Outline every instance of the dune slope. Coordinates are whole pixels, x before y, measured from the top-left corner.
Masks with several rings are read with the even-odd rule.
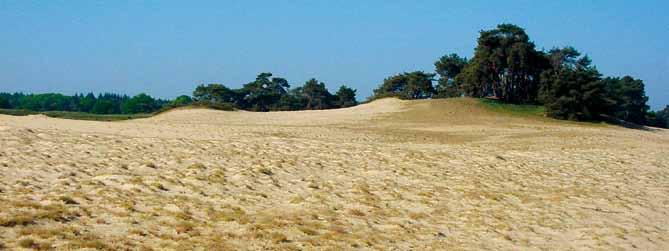
[[[355,107],[338,110],[259,113],[185,109],[168,112],[151,118],[119,122],[72,121],[38,116],[16,117],[0,115],[0,247],[14,248],[168,250],[401,250],[567,250],[572,249],[627,250],[669,250],[669,130],[634,130],[611,126],[557,121],[545,118],[516,116],[489,111],[475,99],[405,101],[385,99]]]

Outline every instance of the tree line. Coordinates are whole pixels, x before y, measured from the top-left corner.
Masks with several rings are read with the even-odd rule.
[[[389,77],[375,90],[371,99],[393,96],[406,99],[445,98],[461,96],[496,99],[507,103],[544,105],[548,116],[559,119],[586,121],[597,120],[621,120],[638,124],[666,127],[668,108],[658,112],[649,112],[643,81],[630,76],[618,77],[603,77],[587,55],[583,55],[573,47],[554,48],[548,51],[538,50],[523,28],[512,24],[500,24],[494,29],[481,31],[473,57],[469,59],[452,54],[441,57],[434,65],[436,74],[421,71],[407,72]]]
[[[356,97],[356,90],[343,85],[333,94],[329,92],[324,83],[313,78],[307,81],[304,85],[291,89],[289,83],[286,79],[278,77],[273,77],[272,73],[260,73],[254,81],[248,83],[237,89],[232,89],[220,84],[215,84],[201,85],[197,86],[193,93],[193,101],[213,105],[224,105],[228,104],[236,108],[253,111],[279,111],[302,110],[314,110],[340,108],[350,107],[357,105]]]
[[[196,105],[225,110],[240,109],[255,111],[275,111],[308,110],[343,108],[357,105],[356,97],[356,90],[343,85],[333,94],[329,92],[324,83],[313,78],[307,81],[304,85],[291,89],[289,83],[285,78],[273,77],[271,73],[260,73],[255,80],[237,89],[232,89],[220,84],[199,85],[194,90],[192,96],[182,95],[172,100],[156,99],[144,93],[131,97],[124,95],[109,93],[95,95],[92,93],[69,96],[56,93],[34,94],[12,93],[0,93],[0,109],[20,109],[34,111],[67,111],[100,114],[126,114],[151,113],[164,109],[189,105]]]
[[[167,100],[156,99],[144,93],[131,97],[124,95],[109,93],[100,94],[96,95],[92,93],[85,94],[76,94],[71,96],[55,93],[36,94],[10,93],[0,93],[0,108],[5,109],[20,109],[34,111],[62,111],[81,112],[97,114],[127,114],[152,113],[160,109],[171,102]]]

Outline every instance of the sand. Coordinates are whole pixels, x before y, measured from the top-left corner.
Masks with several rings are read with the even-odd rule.
[[[186,109],[172,111],[151,118],[119,122],[76,121],[36,116],[17,117],[0,115],[0,247],[69,250],[75,249],[142,250],[636,250],[669,250],[669,131],[660,129],[638,130],[600,124],[570,122],[490,112],[472,99],[405,101],[385,99],[368,104],[338,110],[258,113]]]

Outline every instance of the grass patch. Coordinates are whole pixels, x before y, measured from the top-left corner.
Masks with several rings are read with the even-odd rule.
[[[236,110],[233,104],[229,103],[214,103],[206,101],[200,101],[185,105],[177,106],[171,105],[167,105],[155,112],[153,115],[157,115],[175,109],[182,109],[201,108],[217,110],[228,111],[232,111]]]
[[[3,227],[13,227],[18,225],[19,226],[26,226],[34,223],[35,219],[36,218],[31,215],[18,215],[14,217],[0,218],[0,226]]]
[[[25,238],[18,241],[18,245],[23,248],[27,248],[37,250],[48,250],[52,249],[52,247],[51,243],[45,242],[40,243],[30,238]]]
[[[22,208],[33,208],[32,212],[18,212],[14,214],[10,214],[0,218],[0,226],[3,227],[26,226],[34,224],[39,220],[51,220],[59,222],[67,222],[79,217],[79,214],[75,211],[68,210],[63,204],[52,204],[44,206],[27,203],[15,203],[11,206]]]
[[[542,117],[545,113],[545,107],[538,105],[527,105],[511,104],[505,103],[501,101],[489,99],[479,99],[480,103],[487,109],[492,111],[497,112],[505,113],[520,116],[537,116]]]
[[[211,221],[222,221],[229,222],[236,221],[241,224],[245,224],[250,222],[250,218],[242,208],[238,207],[232,207],[228,208],[222,208],[224,209],[219,211],[211,209],[207,213]]]

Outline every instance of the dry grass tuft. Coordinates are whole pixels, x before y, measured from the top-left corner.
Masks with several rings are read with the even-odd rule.
[[[19,239],[18,244],[20,247],[27,248],[35,250],[48,250],[52,249],[52,244],[48,242],[38,242],[31,238],[24,238],[20,240]]]
[[[201,163],[195,163],[191,165],[187,168],[190,169],[203,170],[207,169],[205,165]]]
[[[77,237],[75,240],[70,241],[66,246],[69,250],[76,249],[84,249],[105,250],[117,250],[111,247],[102,240],[96,236],[88,234]]]
[[[305,226],[299,226],[298,229],[302,232],[308,235],[315,236],[313,235],[318,235],[318,231],[315,230]]]
[[[66,196],[61,196],[59,199],[63,202],[68,205],[78,205],[79,203],[70,197]]]
[[[0,218],[0,226],[5,227],[13,227],[18,225],[22,226],[26,226],[32,224],[34,224],[36,219],[33,215],[18,215],[11,217],[12,216],[7,217],[7,216]]]
[[[169,191],[164,185],[158,182],[154,182],[153,184],[152,182],[152,187],[153,187],[159,190],[165,191]]]
[[[268,176],[272,176],[274,174],[272,170],[269,168],[264,167],[259,169],[259,172]]]

